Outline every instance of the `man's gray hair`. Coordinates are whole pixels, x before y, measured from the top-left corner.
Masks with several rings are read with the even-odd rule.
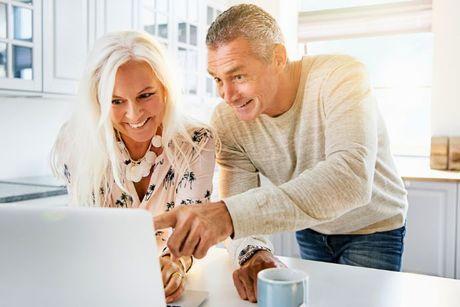
[[[268,62],[271,61],[273,49],[276,44],[284,44],[284,37],[275,19],[268,13],[256,5],[250,4],[239,4],[231,7],[219,15],[211,25],[207,32],[206,43],[209,48],[216,48],[224,44],[228,43],[237,38],[242,37],[248,40],[256,56]]]

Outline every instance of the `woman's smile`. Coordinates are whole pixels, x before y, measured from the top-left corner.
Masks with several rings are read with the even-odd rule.
[[[150,119],[150,117],[147,118],[141,122],[135,123],[127,123],[131,128],[136,129],[142,128]]]

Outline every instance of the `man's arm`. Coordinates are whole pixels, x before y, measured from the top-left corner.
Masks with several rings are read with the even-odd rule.
[[[176,228],[170,240],[174,238],[174,244],[195,244],[190,240],[184,242],[185,236],[191,228],[194,232],[195,240],[206,242],[205,246],[209,247],[232,234],[234,238],[240,238],[255,234],[263,234],[309,228],[333,220],[354,209],[368,204],[372,194],[372,186],[377,150],[377,121],[376,106],[362,64],[355,62],[350,62],[331,73],[329,79],[333,80],[324,86],[321,95],[325,120],[325,160],[317,164],[314,168],[306,170],[297,177],[277,187],[255,188],[241,194],[232,196],[216,203],[214,209],[206,212],[198,208],[187,208],[187,213],[180,208],[175,212],[156,217],[154,221],[165,227],[171,226]],[[194,230],[199,226],[201,230]]]
[[[377,150],[377,109],[364,68],[359,62],[351,61],[334,70],[324,82],[321,98],[325,121],[325,159],[314,167],[306,170],[297,177],[279,186],[257,188],[223,199],[231,216],[233,222],[234,238],[241,238],[253,234],[264,234],[310,228],[331,221],[356,208],[366,205],[370,202]],[[254,208],[257,208],[257,218],[255,218]]]
[[[236,195],[260,186],[260,179],[259,172],[236,140],[237,138],[231,130],[227,128],[227,118],[222,118],[218,107],[212,117],[211,122],[220,140],[220,144],[219,149],[216,153],[216,158],[219,168],[219,197],[222,199],[229,196]],[[273,247],[267,236],[251,236],[234,240],[229,239],[225,241],[225,245],[233,260],[235,267],[238,267],[252,256],[256,250],[260,250],[273,251]],[[251,204],[246,205],[251,206]]]

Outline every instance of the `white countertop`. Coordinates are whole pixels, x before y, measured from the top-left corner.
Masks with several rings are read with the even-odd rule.
[[[365,307],[456,307],[460,306],[460,280],[449,279],[408,273],[394,272],[303,260],[294,258],[280,257],[282,261],[290,267],[308,272],[310,277],[309,285],[310,297],[308,307],[332,307],[336,306]],[[256,305],[240,299],[233,285],[231,262],[225,249],[212,248],[204,259],[198,260],[189,273],[186,289],[210,291],[209,299],[201,306],[220,306],[231,307]]]
[[[450,171],[436,170],[430,169],[430,161],[428,157],[404,157],[396,156],[395,161],[399,174],[402,178],[406,180],[425,181],[460,181],[460,171]]]

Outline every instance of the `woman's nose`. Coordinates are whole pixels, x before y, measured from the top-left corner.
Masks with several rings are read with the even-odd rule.
[[[142,109],[140,105],[135,100],[134,102],[130,100],[129,100],[127,104],[126,117],[134,122],[142,116]]]

